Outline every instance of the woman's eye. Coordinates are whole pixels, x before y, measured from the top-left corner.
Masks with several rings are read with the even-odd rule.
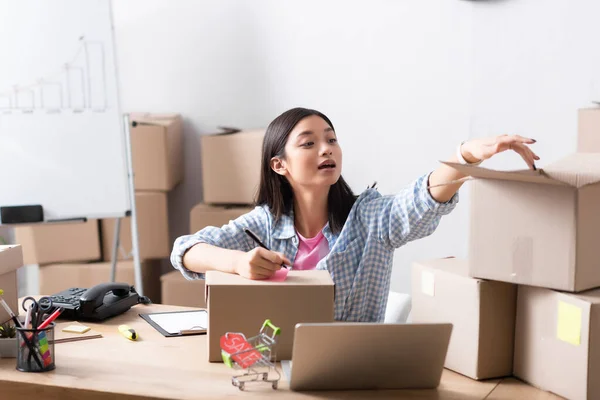
[[[315,144],[313,143],[315,142],[310,141],[310,142],[303,143],[302,146],[305,147],[309,147]]]
[[[337,139],[335,138],[331,138],[333,139],[329,139],[329,143],[333,143],[332,144],[337,142]]]

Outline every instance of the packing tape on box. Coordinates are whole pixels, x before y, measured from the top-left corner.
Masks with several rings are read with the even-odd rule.
[[[518,277],[520,281],[525,281],[530,282],[533,277],[533,238],[528,236],[522,236],[514,238],[512,252],[512,278],[514,279]]]
[[[421,292],[434,298],[435,294],[435,272],[428,270],[423,270],[421,274]]]

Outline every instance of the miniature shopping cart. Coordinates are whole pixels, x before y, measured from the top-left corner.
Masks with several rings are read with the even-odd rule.
[[[273,389],[277,389],[280,375],[275,366],[274,362],[277,339],[280,334],[281,329],[275,326],[267,319],[263,324],[258,335],[248,339],[241,333],[233,333],[229,332],[222,336],[220,340],[221,352],[224,363],[231,368],[244,370],[243,374],[233,375],[231,384],[244,391],[245,383],[258,381],[271,383]],[[271,334],[267,333],[270,328]]]

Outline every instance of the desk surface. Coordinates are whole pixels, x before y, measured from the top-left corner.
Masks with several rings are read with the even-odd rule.
[[[292,392],[283,374],[278,390],[274,390],[267,384],[259,383],[249,384],[243,393],[231,384],[232,371],[221,363],[207,363],[207,341],[205,335],[165,338],[140,317],[139,313],[185,310],[190,308],[156,305],[138,305],[122,315],[100,324],[84,323],[103,334],[103,338],[55,344],[56,371],[44,373],[23,373],[15,369],[15,359],[0,359],[0,393],[2,398],[19,399],[37,398],[41,392],[44,399],[176,399],[222,398],[241,395],[251,398],[270,396],[286,399],[334,398],[339,399],[369,398],[378,399],[388,398],[449,399],[494,399],[515,398],[516,391],[527,390],[527,399],[551,399],[558,398],[546,392],[540,391],[511,378],[504,381],[498,379],[478,382],[445,369],[438,390],[375,391],[371,392],[359,391],[333,392]],[[119,324],[126,324],[135,329],[140,338],[135,342],[129,341],[118,333],[117,328]]]

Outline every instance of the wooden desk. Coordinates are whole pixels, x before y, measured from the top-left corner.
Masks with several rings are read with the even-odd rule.
[[[164,305],[137,305],[126,313],[100,324],[85,323],[105,337],[83,341],[55,344],[56,371],[42,373],[23,373],[15,369],[15,359],[0,359],[0,398],[13,400],[38,398],[49,399],[187,399],[224,398],[232,396],[244,396],[250,398],[263,398],[267,396],[275,396],[285,399],[357,399],[366,397],[376,399],[392,398],[413,399],[445,399],[468,400],[483,399],[501,386],[499,380],[478,382],[447,370],[443,374],[441,383],[437,390],[316,392],[291,392],[284,375],[280,381],[279,389],[273,390],[269,384],[257,383],[247,385],[247,389],[243,393],[231,384],[232,370],[221,364],[207,362],[206,335],[166,338],[139,317],[139,313],[185,310],[190,308]],[[119,324],[126,324],[135,329],[140,338],[135,342],[129,341],[118,333],[117,328]],[[524,385],[534,392],[546,393]],[[508,397],[492,397],[498,399]]]

